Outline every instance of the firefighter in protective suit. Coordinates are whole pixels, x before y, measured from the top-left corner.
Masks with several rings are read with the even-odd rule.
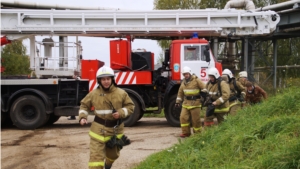
[[[90,157],[88,165],[90,169],[107,169],[111,168],[112,164],[119,156],[122,145],[115,143],[123,143],[130,144],[130,140],[123,134],[124,130],[124,123],[122,123],[122,120],[132,114],[134,109],[134,104],[128,95],[125,91],[117,87],[114,78],[114,72],[111,68],[103,66],[99,69],[96,74],[97,81],[99,85],[96,89],[87,94],[85,98],[82,98],[79,113],[79,121],[81,125],[87,124],[88,111],[89,113],[92,107],[94,107],[95,118],[91,125],[89,133],[90,139]],[[107,143],[110,143],[114,141],[109,147]]]
[[[248,78],[247,74],[248,76],[247,71],[241,71],[238,75],[238,80],[246,89],[246,84],[248,81],[247,76]]]
[[[236,111],[240,108],[241,108],[241,101],[242,103],[245,99],[246,93],[246,88],[240,83],[242,82],[236,81],[236,80],[232,73],[229,69],[224,69],[222,73],[222,76],[227,76],[229,80],[228,82],[229,84],[230,90],[229,105],[230,109],[230,113],[231,115],[235,115]]]
[[[191,74],[191,69],[188,67],[184,67],[182,71],[184,78],[179,89],[178,94],[176,101],[175,107],[179,108],[182,101],[183,101],[182,108],[180,116],[180,121],[182,132],[179,137],[185,138],[183,137],[188,137],[191,135],[190,124],[190,116],[192,121],[193,131],[195,133],[201,132],[202,125],[201,124],[200,113],[201,103],[200,98],[201,100],[200,91],[205,88],[205,84],[196,76]]]
[[[229,112],[229,102],[228,100],[230,95],[230,91],[229,84],[221,79],[220,75],[217,69],[215,68],[209,68],[208,71],[209,81],[206,85],[206,89],[210,98],[212,103],[208,105],[206,115],[204,121],[204,126],[210,126],[214,124],[213,118],[217,118],[219,124],[220,123],[225,120],[224,119],[224,115]]]

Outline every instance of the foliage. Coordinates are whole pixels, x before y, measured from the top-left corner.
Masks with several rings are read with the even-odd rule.
[[[161,64],[164,60],[164,56],[162,51],[161,51],[158,58],[157,58],[156,62],[157,64]]]
[[[22,75],[31,73],[29,68],[30,66],[30,61],[28,56],[26,54],[26,48],[22,43],[22,41],[15,41],[10,44],[8,44],[2,49],[1,53],[2,63],[1,63],[4,68],[5,66],[5,71],[1,74],[4,75]]]
[[[183,140],[179,139],[179,143],[161,152],[152,155],[140,164],[136,169],[143,168],[143,169],[154,168],[166,169],[173,168],[222,168],[226,169],[237,168],[245,169],[252,168],[275,168],[282,169],[295,168],[300,168],[300,104],[298,103],[300,98],[300,90],[296,88],[289,88],[283,92],[258,105],[247,107],[239,111],[236,116],[229,116],[223,124],[206,129],[202,133]]]
[[[154,117],[165,118],[164,110],[162,110],[160,114],[148,113],[143,115],[143,117]],[[157,110],[157,107],[156,107],[152,109],[147,109],[147,111],[156,110]]]
[[[168,48],[170,47],[172,41],[170,40],[160,40],[157,42],[159,46],[163,49],[163,51]]]
[[[200,1],[198,0],[154,0],[154,9],[158,10],[165,9],[199,9],[200,5]]]

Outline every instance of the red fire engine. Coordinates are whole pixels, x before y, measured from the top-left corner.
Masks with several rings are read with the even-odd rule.
[[[207,78],[206,70],[210,67],[215,67],[221,72],[223,67],[217,62],[210,48],[211,44],[207,40],[198,38],[197,34],[201,36],[218,37],[258,35],[267,35],[274,31],[279,20],[279,16],[274,11],[254,12],[232,9],[220,10],[216,9],[196,10],[170,10],[148,11],[112,11],[90,10],[35,10],[1,9],[1,32],[12,40],[26,37],[30,39],[30,68],[35,71],[36,77],[29,79],[20,79],[2,78],[1,87],[1,118],[9,116],[15,125],[22,129],[32,129],[40,127],[46,124],[52,124],[61,116],[71,116],[78,115],[80,101],[88,92],[96,87],[95,73],[104,63],[97,60],[81,60],[80,43],[76,42],[69,46],[66,36],[85,36],[118,38],[120,39],[110,41],[110,65],[115,71],[116,84],[127,92],[135,104],[134,113],[124,121],[126,126],[132,126],[146,113],[161,113],[163,109],[167,120],[172,126],[179,126],[180,109],[174,108],[177,93],[182,78],[181,68],[188,65],[197,76],[206,82]],[[165,57],[161,67],[154,68],[154,54],[147,51],[132,51],[131,47],[132,37],[147,39],[174,39],[169,48],[165,50]],[[78,53],[71,59],[66,47],[74,45]],[[35,42],[35,35],[45,35],[51,38],[45,38],[42,42]],[[59,36],[59,42],[54,42],[52,38],[53,34]],[[59,52],[53,49],[59,47]],[[71,69],[71,61],[74,62]],[[54,56],[58,53],[59,57]]]

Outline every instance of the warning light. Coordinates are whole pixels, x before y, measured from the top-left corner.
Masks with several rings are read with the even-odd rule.
[[[198,38],[198,33],[196,32],[194,32],[192,38]]]

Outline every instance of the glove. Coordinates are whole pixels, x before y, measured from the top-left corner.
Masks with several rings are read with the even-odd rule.
[[[123,141],[124,145],[125,146],[130,144],[131,142],[129,138],[128,140],[128,137],[124,135],[123,135],[121,139]]]
[[[179,103],[175,103],[175,107],[178,108],[180,107],[180,104]]]
[[[112,149],[117,143],[116,135],[113,135],[110,140],[106,142],[106,145],[107,147]]]
[[[241,102],[244,102],[244,98],[239,98],[237,99]]]
[[[122,149],[124,145],[125,146],[126,146],[130,144],[132,142],[127,138],[128,137],[124,135],[120,138],[122,139],[117,139],[116,145],[120,148],[118,149]]]
[[[230,103],[231,102],[234,101],[238,99],[238,97],[234,96],[233,96],[228,99]]]
[[[209,104],[207,107],[206,113],[206,117],[209,117],[213,115],[215,110],[215,106],[213,104]]]

